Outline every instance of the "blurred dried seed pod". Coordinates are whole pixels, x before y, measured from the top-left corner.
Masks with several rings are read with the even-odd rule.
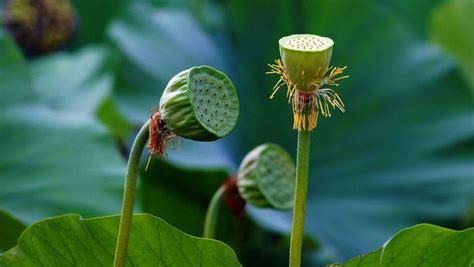
[[[71,37],[74,33],[77,25],[77,20],[74,9],[69,0],[7,0],[6,5],[5,20],[4,24],[7,29],[27,56],[32,56],[44,54],[58,49],[64,45]]]

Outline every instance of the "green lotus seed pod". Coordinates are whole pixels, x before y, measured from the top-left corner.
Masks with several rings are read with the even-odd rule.
[[[296,85],[298,90],[305,91],[312,91],[316,89],[315,82],[321,79],[327,70],[331,59],[334,42],[330,38],[309,34],[297,34],[284,37],[279,40],[280,54],[289,79],[292,84]]]
[[[208,66],[200,66],[188,69],[177,74],[170,80],[164,91],[160,101],[159,111],[162,119],[171,132],[182,137],[199,141],[211,141],[225,136],[232,131],[236,124],[239,113],[239,103],[236,91],[232,83],[225,74],[215,69]]]
[[[46,53],[55,50],[65,44],[73,34],[76,26],[76,22],[75,11],[68,0],[8,0],[6,4],[5,21],[5,26],[12,35],[16,42],[27,55],[31,56]]]
[[[281,147],[275,144],[264,144],[255,148],[246,155],[239,168],[237,178],[237,182],[240,194],[249,203],[257,207],[270,207],[283,210],[292,208],[294,199],[295,177],[295,167],[289,154]]]

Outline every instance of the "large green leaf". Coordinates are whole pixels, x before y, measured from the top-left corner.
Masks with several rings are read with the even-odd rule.
[[[95,109],[110,88],[107,78],[102,76],[89,75],[87,71],[101,56],[100,50],[86,50],[73,55],[62,54],[44,61],[36,62],[32,71],[28,66],[10,38],[0,32],[0,63],[1,67],[0,92],[0,145],[2,152],[0,156],[0,207],[24,222],[30,223],[40,218],[71,212],[80,212],[87,216],[119,212],[120,206],[120,199],[125,162],[119,157],[112,140],[104,128],[99,124],[90,111]]]
[[[91,116],[95,114],[114,136],[120,138],[128,138],[131,131],[131,124],[121,115],[112,99],[112,89],[114,85],[115,74],[117,66],[117,60],[113,53],[108,50],[109,46],[88,46],[73,54],[60,53],[34,61],[30,69],[33,75],[34,89],[36,90],[39,100],[56,110],[71,112],[77,112]],[[63,81],[67,76],[67,82]]]
[[[416,226],[402,230],[393,237],[380,249],[363,256],[356,257],[341,265],[332,265],[330,266],[353,267],[361,266],[368,267],[402,267],[406,266],[433,267],[453,266],[466,267],[474,265],[474,250],[472,250],[474,243],[474,230],[473,228],[462,231],[456,231],[428,224],[421,224]]]
[[[0,28],[0,41],[2,45],[0,47],[0,61],[2,68],[0,68],[0,90],[1,94],[0,101],[0,108],[7,105],[11,105],[17,102],[27,101],[33,98],[32,90],[31,79],[27,64],[19,51],[15,45],[14,41],[2,30]]]
[[[431,28],[432,38],[454,57],[459,64],[466,78],[470,83],[471,88],[474,92],[474,53],[473,49],[474,45],[474,31],[465,29],[473,27],[472,18],[474,15],[474,1],[470,0],[449,0],[437,9],[433,15],[431,22]]]
[[[119,74],[116,93],[119,106],[124,113],[135,122],[141,122],[149,116],[150,110],[158,104],[163,90],[170,78],[180,71],[196,65],[209,65],[227,72],[225,59],[215,43],[206,32],[201,29],[195,20],[188,12],[175,9],[159,9],[143,3],[135,3],[128,8],[126,12],[110,26],[109,34],[113,42],[124,56],[122,68]]]
[[[112,266],[113,258],[118,230],[120,216],[113,216],[88,219],[81,219],[79,215],[66,215],[58,217],[45,219],[30,226],[22,235],[16,247],[0,255],[0,266]],[[127,264],[133,266],[241,266],[234,252],[226,245],[218,241],[193,237],[178,230],[157,217],[145,214],[134,215],[129,246]]]
[[[114,79],[113,72],[113,64],[110,60],[106,47],[92,46],[83,49],[73,54],[59,53],[34,61],[31,65],[31,70],[33,81],[33,86],[39,101],[57,111],[74,112],[89,116],[94,114],[105,99],[111,94]]]
[[[130,0],[104,0],[100,1],[90,0],[73,0],[71,1],[77,11],[78,19],[78,26],[74,44],[78,46],[89,43],[95,43],[103,41],[104,37],[106,34],[106,30],[109,24],[116,15],[120,13],[120,12],[129,1]]]
[[[26,227],[26,226],[6,212],[0,209],[0,252],[5,251],[15,246],[20,235]]]
[[[342,267],[340,266],[347,267],[380,267],[380,261],[381,249],[375,251],[373,251],[365,255],[356,257],[343,264],[335,264],[329,266],[331,267]]]

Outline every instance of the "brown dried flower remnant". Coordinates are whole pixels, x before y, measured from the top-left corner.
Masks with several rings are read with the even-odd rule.
[[[159,111],[155,111],[152,115],[150,120],[149,131],[149,139],[147,146],[150,154],[160,157],[165,151],[167,144],[177,136],[169,130],[161,119]]]

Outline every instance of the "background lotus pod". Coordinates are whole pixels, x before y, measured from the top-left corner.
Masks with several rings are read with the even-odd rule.
[[[251,151],[246,155],[241,164],[238,171],[237,180],[239,191],[243,198],[252,205],[259,207],[270,207],[283,210],[292,208],[294,198],[295,176],[295,166],[289,154],[282,148],[278,145],[274,144],[262,144]]]
[[[323,77],[329,65],[331,59],[334,42],[330,38],[309,34],[297,34],[284,37],[279,40],[280,53],[283,64],[285,67],[288,77],[292,84],[295,84],[299,90],[306,91],[311,91],[315,90],[314,81],[315,81]]]
[[[164,91],[160,101],[159,111],[162,119],[170,130],[175,134],[185,138],[200,141],[210,141],[218,139],[225,136],[233,130],[236,124],[239,113],[239,103],[237,94],[233,85],[229,78],[223,73],[209,66],[201,66],[188,69],[181,72],[174,76],[169,82]]]
[[[46,53],[57,49],[65,44],[74,33],[76,26],[76,18],[74,9],[68,0],[8,0],[6,4],[5,21],[5,25],[25,54],[31,56]]]

